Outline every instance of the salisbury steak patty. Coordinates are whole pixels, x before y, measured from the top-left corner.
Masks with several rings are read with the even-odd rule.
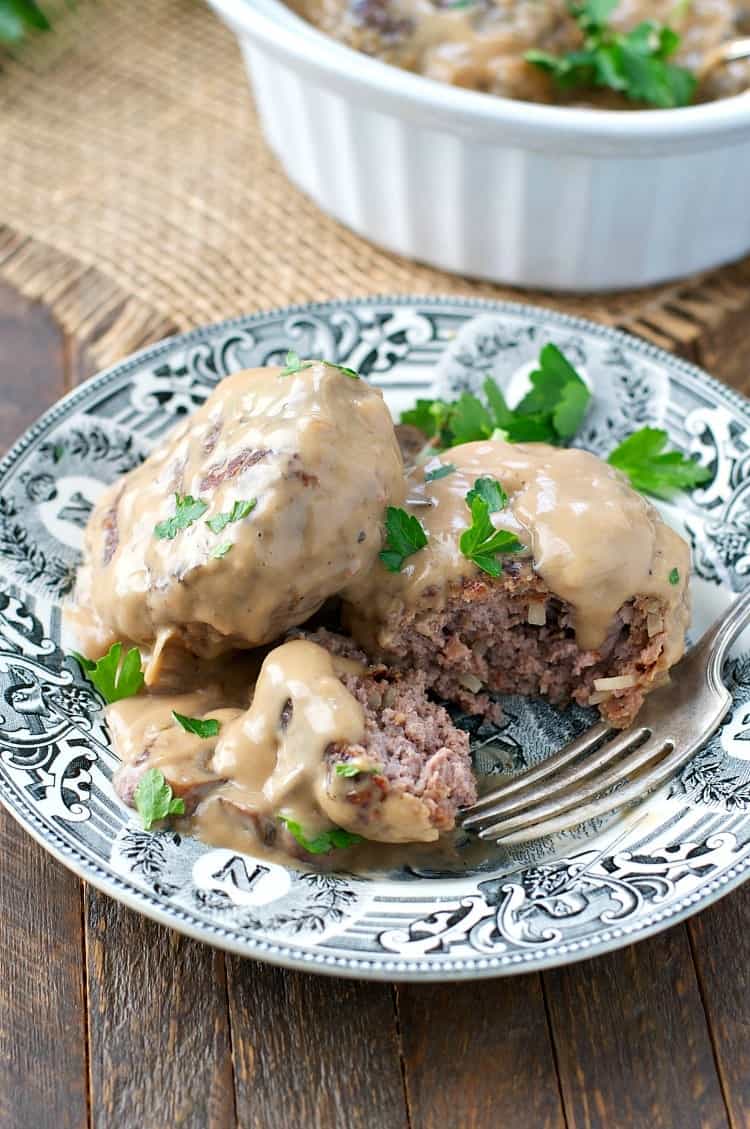
[[[86,531],[83,568],[79,571],[73,620],[83,652],[96,658],[118,639],[149,646],[171,640],[199,655],[211,656],[233,648],[267,644],[314,613],[326,599],[371,566],[380,548],[384,505],[404,497],[403,466],[389,414],[380,392],[364,381],[323,362],[305,362],[295,371],[267,368],[237,373],[221,381],[203,406],[166,438],[147,460],[106,491],[94,509]]]
[[[295,637],[268,653],[248,705],[239,704],[221,685],[207,685],[190,695],[150,694],[108,706],[108,719],[116,749],[123,761],[114,786],[126,803],[133,804],[138,782],[149,769],[158,768],[175,794],[183,799],[192,830],[208,842],[234,844],[238,833],[252,836],[261,844],[298,852],[338,828],[368,839],[389,842],[429,841],[454,826],[457,808],[476,799],[467,734],[454,728],[446,711],[426,698],[424,674],[372,667],[351,641],[323,630],[308,638]],[[178,725],[173,711],[193,719],[218,721],[211,735],[202,738]]]
[[[584,451],[555,449],[546,445],[487,442],[452,448],[442,460],[454,469],[435,479],[439,459],[411,472],[408,487],[411,513],[421,521],[428,538],[426,547],[408,556],[399,572],[388,572],[380,563],[349,592],[344,622],[369,654],[391,665],[423,672],[431,689],[473,712],[497,712],[486,691],[547,696],[553,702],[597,705],[605,718],[616,725],[629,725],[647,694],[682,654],[688,613],[689,547],[662,520],[657,512],[616,470]],[[489,514],[494,528],[514,534],[514,547],[489,561],[497,576],[490,575],[461,551],[461,534],[473,522],[467,495],[480,478],[497,483],[508,497]]]

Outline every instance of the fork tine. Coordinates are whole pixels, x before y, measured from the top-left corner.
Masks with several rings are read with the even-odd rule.
[[[515,789],[499,789],[492,793],[492,799],[498,801],[477,811],[478,804],[470,810],[471,814],[462,821],[464,827],[470,827],[484,823],[489,818],[508,815],[568,789],[574,783],[584,780],[601,769],[619,755],[632,749],[651,735],[651,730],[644,726],[621,732],[608,741],[592,756],[575,764],[556,774],[547,773],[544,782],[530,787],[519,787],[527,782],[528,774],[523,774],[513,782],[520,786]],[[558,766],[563,767],[570,759],[572,742],[550,760],[557,760]],[[514,793],[506,800],[509,791]]]
[[[570,826],[580,822],[580,804],[613,787],[632,774],[645,767],[663,752],[670,753],[674,748],[673,742],[662,737],[652,737],[608,770],[597,774],[578,788],[567,789],[552,800],[527,807],[522,813],[482,829],[479,833],[481,839],[491,839],[510,834],[528,827],[534,827],[536,837],[540,823],[554,819],[573,808],[576,815]],[[617,797],[612,797],[612,809],[624,802]],[[645,787],[641,778],[636,785],[641,793]]]
[[[612,727],[603,722],[599,722],[567,744],[554,755],[501,785],[477,800],[470,808],[466,809],[466,817],[462,822],[466,825],[481,811],[499,799],[504,799],[518,791],[544,779],[576,758],[593,748],[612,732]]]
[[[583,805],[569,810],[555,818],[548,818],[532,826],[497,836],[496,841],[499,845],[509,845],[559,833],[594,818],[600,817],[644,799],[688,762],[695,753],[695,744],[686,749],[675,750],[656,765],[652,771],[639,777],[621,789]]]

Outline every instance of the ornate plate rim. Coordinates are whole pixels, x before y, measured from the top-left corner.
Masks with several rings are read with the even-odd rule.
[[[721,875],[663,909],[644,915],[631,925],[613,926],[607,939],[595,943],[586,938],[510,956],[465,957],[442,959],[439,966],[428,959],[414,960],[337,956],[240,935],[230,928],[199,920],[180,908],[164,906],[156,897],[97,864],[59,837],[0,776],[0,801],[12,817],[48,852],[80,878],[139,913],[199,941],[244,956],[255,957],[286,968],[352,978],[398,982],[472,980],[558,967],[618,949],[682,922],[741,885],[750,869],[750,853]],[[206,336],[272,319],[306,313],[322,314],[345,306],[456,306],[471,310],[541,318],[565,327],[617,342],[697,383],[750,419],[750,401],[697,366],[625,331],[543,306],[462,296],[414,294],[378,294],[283,306],[226,319],[171,336],[137,351],[94,375],[51,405],[16,441],[0,462],[0,477],[8,472],[31,443],[62,415],[94,389],[105,385],[116,375],[124,375],[147,360],[202,340]]]

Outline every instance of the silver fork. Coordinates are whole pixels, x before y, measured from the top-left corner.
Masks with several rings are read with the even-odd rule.
[[[460,815],[463,828],[478,830],[480,838],[501,843],[521,842],[560,832],[638,801],[683,767],[719,727],[732,702],[721,675],[727,650],[750,622],[750,591],[749,587],[672,670],[669,684],[650,694],[632,727],[620,731],[601,721],[549,758],[487,794]]]

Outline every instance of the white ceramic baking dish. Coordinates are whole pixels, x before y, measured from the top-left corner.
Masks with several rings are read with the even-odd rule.
[[[681,276],[737,258],[750,251],[750,94],[677,110],[611,112],[534,105],[460,89],[400,70],[354,51],[318,32],[277,0],[209,0],[237,35],[247,64],[266,136],[291,180],[314,199],[320,207],[362,235],[395,252],[456,272],[522,286],[587,291],[639,286]]]

